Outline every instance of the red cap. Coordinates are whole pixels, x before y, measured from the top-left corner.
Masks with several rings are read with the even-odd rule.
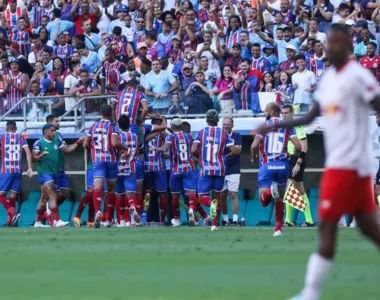
[[[19,50],[19,44],[16,42],[12,42],[12,43],[10,47],[15,49]]]
[[[8,0],[8,3],[17,3],[17,0]]]

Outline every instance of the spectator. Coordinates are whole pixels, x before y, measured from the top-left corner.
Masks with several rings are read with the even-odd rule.
[[[277,69],[278,65],[278,60],[275,54],[275,50],[274,47],[269,44],[265,44],[263,50],[266,56],[264,57],[269,61],[270,65],[271,72],[272,72]]]
[[[7,56],[5,55],[7,54],[3,54],[3,56],[1,56],[1,66],[0,75],[1,75],[5,76],[9,74],[10,70],[9,65],[9,61]]]
[[[14,42],[18,43],[19,45],[20,52],[23,56],[28,57],[29,53],[30,43],[30,37],[28,31],[26,30],[27,22],[25,18],[21,16],[22,17],[19,17],[17,21],[18,27],[10,32],[10,39]]]
[[[38,27],[40,26],[47,27],[45,26],[49,23],[43,24],[43,19],[44,17],[48,17],[49,19],[48,23],[53,17],[53,13],[54,9],[53,0],[43,0],[42,3],[42,7],[41,7],[36,11],[35,16],[34,23],[34,27]]]
[[[96,52],[90,51],[87,48],[84,44],[80,44],[77,48],[79,52],[81,57],[80,60],[82,64],[85,64],[88,68],[88,70],[92,75],[96,73],[100,67],[101,66],[101,62],[98,57]]]
[[[233,72],[237,72],[241,69],[239,69],[241,60],[242,49],[241,44],[237,43],[233,45],[232,49],[227,49],[227,48],[223,46],[224,47],[221,46],[219,36],[218,37],[216,41],[216,45],[219,56],[225,61],[225,64],[230,65],[233,71]]]
[[[279,71],[283,71],[287,72],[290,76],[294,74],[297,70],[295,61],[293,61],[297,51],[295,47],[296,46],[289,44],[286,48],[286,54],[287,60],[280,63],[279,67]]]
[[[183,52],[180,46],[182,45],[178,36],[174,35],[172,38],[171,48],[166,52],[166,57],[170,58],[169,59],[169,61],[173,66],[181,60],[183,59]]]
[[[345,24],[346,20],[351,20],[358,12],[356,6],[355,8],[351,14],[350,13],[350,7],[348,4],[344,3],[340,3],[337,9],[337,12],[333,15],[331,24],[337,23],[341,24]]]
[[[201,56],[205,56],[208,58],[209,62],[209,68],[213,70],[219,67],[218,64],[219,56],[217,52],[216,53],[217,49],[216,44],[212,42],[213,34],[211,31],[205,31],[203,35],[203,38],[204,42],[198,45],[196,51],[198,60]]]
[[[102,45],[101,42],[101,40],[98,34],[94,33],[91,32],[92,29],[91,20],[84,20],[82,23],[83,34],[85,38],[85,44],[87,48],[91,51],[93,51],[97,52]]]
[[[98,56],[101,62],[105,62],[104,61],[105,52],[108,47],[107,48],[108,43],[108,39],[109,37],[108,33],[103,33],[101,36],[101,45],[99,49],[98,50]]]
[[[290,77],[287,72],[281,71],[279,79],[280,79],[280,83],[274,88],[274,92],[277,94],[276,103],[280,105],[281,107],[286,104],[292,104],[293,102],[293,95],[294,97],[293,87],[291,83]]]
[[[30,80],[30,82],[36,82],[39,84],[41,84],[42,80],[43,80],[50,77],[50,71],[45,71],[44,68],[42,61],[37,61],[35,64],[35,71],[33,75]]]
[[[197,68],[205,73],[207,86],[210,89],[212,89],[217,79],[219,79],[221,76],[220,68],[214,69],[215,70],[210,70],[208,66],[209,62],[208,58],[204,56],[202,58],[201,56],[200,62]]]
[[[171,22],[167,21],[166,21],[162,23],[162,31],[163,32],[158,35],[157,43],[157,47],[158,57],[160,58],[164,57],[167,52],[171,49],[172,43],[172,38],[174,34],[171,29]]]
[[[316,77],[314,73],[306,69],[306,63],[304,55],[297,55],[295,59],[298,70],[292,77],[292,83],[294,91],[294,104],[299,105],[299,112],[307,112],[312,102],[312,93],[316,87]]]
[[[80,79],[81,68],[80,63],[81,62],[72,62],[70,66],[70,74],[65,78],[64,85],[64,94],[73,96],[76,94],[73,94],[69,91],[74,90],[75,87],[78,83]],[[65,99],[65,108],[66,112],[70,111],[75,106],[77,102],[76,102],[75,98],[72,97],[68,98],[70,97],[66,98]],[[78,107],[74,110],[77,110],[77,115],[80,115],[80,107]],[[73,115],[76,113],[73,111],[68,115]]]
[[[205,74],[201,71],[197,71],[195,77],[196,81],[190,84],[185,93],[185,104],[188,108],[188,114],[199,114],[206,113],[209,109],[213,108],[212,100],[211,100],[210,96],[212,92],[206,87],[205,78]]]
[[[314,0],[314,6],[312,10],[312,14],[313,18],[317,18],[316,22],[318,23],[319,32],[320,31],[324,33],[328,31],[331,27],[332,16],[334,11],[334,7],[333,6],[330,2],[329,0]],[[324,42],[324,40],[319,37],[314,37],[316,38],[322,42]]]
[[[31,40],[30,40],[32,45],[31,50],[28,56],[28,61],[34,68],[35,62],[41,59],[42,49],[43,51],[40,35],[38,34],[34,34],[31,36]]]
[[[109,95],[113,94],[117,94],[119,85],[123,82],[126,82],[127,73],[127,69],[125,65],[119,61],[116,60],[114,51],[111,49],[107,49],[105,53],[105,60],[103,64],[102,70],[101,83],[101,92]]]
[[[245,110],[251,109],[255,113],[261,113],[262,111],[259,101],[258,94],[260,87],[261,82],[263,81],[261,73],[259,71],[251,69],[252,63],[251,59],[243,59],[240,66],[241,72],[240,70],[234,79],[233,92],[233,96],[235,104],[235,109],[240,110],[240,109]]]
[[[147,54],[147,58],[151,60],[159,58],[157,44],[157,37],[155,33],[149,31],[145,33],[145,44],[146,44],[148,49]]]
[[[49,79],[45,79],[41,81],[41,96],[45,96],[46,97],[51,96],[64,95],[64,87],[63,83],[53,81]],[[56,115],[61,116],[65,113],[65,103],[64,98],[54,98],[48,99],[48,98],[41,104],[47,109],[48,109],[50,104],[52,110],[52,114]],[[50,115],[50,110],[49,113]]]
[[[361,58],[360,63],[362,66],[370,70],[376,77],[380,84],[380,56],[376,55],[377,45],[377,44],[372,41],[368,43],[367,48],[367,55]]]
[[[109,33],[110,24],[111,22],[114,18],[114,10],[117,5],[113,0],[103,0],[99,1],[99,8],[101,16],[100,17],[97,25],[96,26],[99,31],[99,35],[101,35],[105,33]]]
[[[146,25],[144,18],[140,17],[138,17],[135,21],[136,25],[136,29],[133,36],[133,45],[136,50],[137,48],[138,44],[144,42],[145,40],[145,33],[147,32]]]
[[[65,69],[66,68],[67,68],[69,64],[70,57],[71,57],[73,52],[73,48],[72,45],[68,44],[64,33],[61,33],[58,37],[58,46],[56,47],[54,52],[56,56],[60,57],[64,62]]]
[[[312,18],[311,20],[310,18],[309,24],[310,28],[309,37],[320,41],[324,44],[326,43],[327,39],[326,33],[321,30],[319,32],[318,27],[318,20],[314,18]]]
[[[366,27],[361,30],[361,36],[362,42],[361,42],[355,46],[354,51],[355,56],[359,59],[363,57],[367,54],[367,46],[369,42],[372,42],[376,44],[377,45],[377,49],[376,54],[379,54],[378,45],[376,40],[371,40],[370,37],[368,27]]]
[[[175,93],[173,95],[172,93],[170,105],[168,112],[169,115],[180,115],[185,113],[185,111],[183,107],[180,103],[179,93]]]
[[[169,95],[178,89],[179,85],[177,81],[172,74],[166,71],[161,70],[162,68],[160,61],[157,59],[152,60],[152,71],[146,75],[145,84],[145,94],[149,97],[148,101],[149,107],[152,108],[154,113],[159,113],[163,114],[166,113],[169,107],[170,99]]]
[[[51,53],[50,49],[44,49],[42,52],[42,56],[41,54],[43,64],[44,66],[44,70],[52,72],[53,70],[53,60],[51,58]]]
[[[127,51],[128,43],[126,36],[123,35],[121,27],[117,26],[115,26],[111,35],[108,40],[108,44],[107,46],[112,48],[114,50],[115,54],[120,60],[124,58],[122,57],[127,57],[128,55]]]
[[[86,70],[82,69],[80,72],[80,79],[69,92],[70,95],[76,95],[78,99],[85,97],[89,97],[84,101],[85,105],[85,113],[88,114],[98,113],[100,108],[98,100],[92,99],[91,100],[91,96],[96,96],[100,95],[100,91],[98,86],[96,82],[93,78],[90,78],[90,73]]]
[[[230,114],[235,111],[235,106],[232,94],[232,88],[234,84],[234,81],[232,77],[232,73],[233,71],[231,65],[225,65],[222,70],[222,77],[217,80],[212,91],[213,93],[218,95],[218,100],[222,115],[223,114]]]
[[[4,93],[6,93],[7,106],[6,109],[9,110],[17,104],[25,95],[28,82],[28,78],[26,74],[23,74],[20,70],[20,61],[16,58],[12,58],[10,61],[10,68],[9,75],[4,76]],[[16,109],[12,111],[12,114],[22,114],[22,104],[19,104]]]
[[[63,32],[69,30],[70,30],[74,27],[74,23],[70,21],[65,21],[60,19],[62,14],[60,9],[54,7],[53,12],[52,21],[47,24],[46,28],[50,34],[49,37],[50,40],[53,41],[57,38],[54,37],[57,36]]]
[[[49,34],[48,30],[44,27],[39,31],[40,39],[41,37],[41,42],[44,48],[44,49],[48,48],[52,49],[53,47],[53,41],[51,40],[49,40]]]
[[[274,83],[274,79],[271,73],[269,72],[265,72],[263,75],[263,83],[260,88],[260,92],[272,92],[275,87]]]
[[[271,70],[271,65],[270,63],[265,57],[261,56],[261,52],[262,53],[260,44],[256,43],[254,44],[253,44],[251,48],[252,60],[252,69],[257,70],[263,74],[265,72],[270,72]]]
[[[9,7],[5,9],[2,18],[5,20],[2,22],[6,22],[11,29],[17,29],[18,24],[17,20],[21,17],[24,17],[26,21],[27,19],[27,24],[29,24],[29,20],[28,15],[26,10],[21,8],[22,7],[17,7],[17,0],[8,0],[8,5]]]
[[[181,89],[184,93],[187,90],[191,83],[195,82],[196,81],[194,72],[193,71],[194,66],[191,64],[188,63],[183,66],[183,75],[181,78],[180,83]]]
[[[101,15],[99,7],[93,0],[89,0],[89,2],[87,2],[76,0],[74,3],[70,12],[71,16],[74,21],[76,35],[83,34],[82,23],[84,21],[90,19],[91,21],[91,25],[95,28],[99,20],[100,15]],[[94,13],[90,12],[90,5],[92,6],[93,12]],[[78,14],[78,10],[80,4],[80,8],[81,14]]]
[[[321,78],[322,75],[325,70],[325,67],[323,61],[325,55],[323,51],[323,46],[321,42],[319,41],[314,41],[313,43],[313,47],[315,54],[312,56],[310,58],[307,62],[308,68],[311,71],[316,75],[317,81]]]
[[[81,55],[79,51],[74,51],[71,57],[71,63],[76,62],[80,62],[81,66],[81,68],[86,70],[89,71],[89,66],[88,68],[87,64],[83,63],[81,59]]]
[[[137,51],[138,55],[134,58],[134,62],[137,69],[138,70],[140,69],[141,63],[142,60],[146,60],[147,58],[147,53],[148,49],[146,44],[144,42],[140,42],[137,47]]]
[[[12,60],[12,58],[16,58],[18,61],[19,65],[19,69],[21,73],[25,74],[29,77],[31,77],[33,73],[33,69],[30,65],[25,57],[19,51],[19,44],[14,42],[13,42],[10,47],[10,52],[11,56],[10,60]]]
[[[45,107],[42,105],[40,101],[35,101],[29,100],[31,101],[28,105],[28,116],[28,120],[31,121],[39,121],[39,117],[43,116],[46,111]],[[29,86],[29,92],[27,96],[28,97],[39,97],[41,93],[40,82],[31,80]]]
[[[61,20],[66,21],[74,22],[71,16],[70,12],[72,8],[72,4],[68,4],[69,0],[57,0],[56,2],[58,7],[61,11]],[[72,2],[71,0],[70,2]]]
[[[53,60],[53,70],[50,74],[50,79],[53,81],[59,82],[63,84],[67,75],[67,73],[64,62],[61,57],[55,57]]]

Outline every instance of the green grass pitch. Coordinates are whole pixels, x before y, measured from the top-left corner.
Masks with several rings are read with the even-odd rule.
[[[231,300],[235,299],[276,300],[286,299],[298,292],[303,283],[307,258],[317,245],[317,231],[313,229],[285,229],[282,237],[272,238],[273,229],[245,228],[220,228],[220,231],[211,233],[208,228],[181,228],[81,229],[73,228],[51,229],[12,228],[0,230],[0,299],[7,300],[25,299],[32,300],[61,300],[125,300],[193,300],[204,299]],[[380,255],[373,245],[361,237],[355,229],[345,229],[340,231],[337,259],[321,298],[342,300],[361,299],[370,300],[380,299]]]

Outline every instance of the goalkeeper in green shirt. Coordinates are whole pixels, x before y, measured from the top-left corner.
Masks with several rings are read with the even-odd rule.
[[[291,156],[289,163],[289,177],[288,185],[291,180],[295,186],[301,194],[306,204],[305,215],[305,221],[299,226],[304,227],[314,227],[314,223],[311,214],[310,209],[309,200],[304,188],[303,181],[303,177],[306,164],[305,159],[306,153],[308,149],[307,136],[305,129],[301,126],[294,128],[298,139],[301,145],[301,152],[297,155],[294,144],[290,140],[288,143],[288,152]],[[286,213],[285,220],[283,224],[284,227],[294,227],[294,223],[292,221],[292,217],[293,207],[287,204],[286,205]],[[284,120],[293,118],[293,107],[290,105],[284,105],[282,108],[282,116]]]

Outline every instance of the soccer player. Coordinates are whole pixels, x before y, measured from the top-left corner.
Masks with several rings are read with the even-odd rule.
[[[296,136],[299,141],[301,146],[301,151],[296,155],[295,147],[292,141],[289,141],[287,147],[288,152],[291,156],[289,162],[288,184],[292,182],[300,193],[306,204],[306,208],[304,213],[305,217],[305,221],[299,226],[304,227],[314,227],[314,223],[311,215],[310,208],[309,200],[304,187],[303,180],[304,171],[306,166],[305,160],[308,149],[307,135],[305,130],[302,126],[298,126],[294,128]],[[285,220],[283,223],[283,227],[295,227],[291,220],[292,217],[293,207],[286,203],[286,213]],[[284,120],[293,119],[293,106],[287,104],[282,107],[281,113]]]
[[[100,223],[105,221],[101,211],[102,191],[105,179],[107,184],[107,195],[105,203],[106,203],[107,213],[112,219],[115,200],[115,185],[118,173],[116,149],[113,146],[113,140],[117,138],[117,133],[116,124],[112,123],[112,116],[113,114],[112,107],[108,105],[104,105],[101,110],[102,118],[94,123],[90,128],[84,143],[84,146],[91,145],[91,153],[93,164],[94,190],[93,197],[93,203],[96,211],[95,224],[96,229],[100,227]]]
[[[322,286],[330,270],[335,253],[337,234],[337,222],[343,214],[350,214],[354,215],[362,234],[369,238],[380,250],[380,230],[376,223],[376,207],[374,201],[373,189],[371,176],[372,172],[372,151],[368,131],[368,116],[371,108],[380,113],[380,92],[377,80],[369,71],[360,66],[357,61],[348,59],[352,51],[352,46],[349,34],[346,27],[334,23],[328,37],[328,54],[334,65],[324,73],[314,94],[315,101],[305,117],[274,124],[267,124],[258,130],[262,132],[282,127],[290,128],[311,123],[320,113],[325,119],[324,141],[326,155],[325,170],[321,183],[319,210],[320,225],[319,230],[319,244],[317,252],[312,254],[309,259],[304,287],[300,294],[292,298],[292,300],[304,299],[311,300],[319,300]]]
[[[198,194],[200,199],[200,203],[205,206],[210,206],[210,215],[213,220],[212,221],[211,231],[214,231],[218,230],[218,224],[221,206],[221,193],[223,189],[225,170],[226,169],[223,157],[223,154],[226,148],[230,149],[232,153],[236,155],[240,154],[241,148],[235,146],[229,135],[218,126],[219,117],[217,110],[211,109],[206,112],[206,121],[208,126],[200,131],[195,138],[191,151],[192,154],[196,152],[199,148],[199,162],[201,169],[198,184]],[[208,195],[212,189],[213,200],[211,200]]]
[[[130,128],[131,132],[136,133],[138,128],[139,118],[143,124],[148,111],[148,104],[143,93],[137,89],[139,84],[138,80],[132,79],[134,80],[129,80],[126,84],[126,88],[121,91],[117,94],[117,104],[115,110],[116,121],[117,119],[118,121],[120,116],[125,115],[129,116],[130,120]]]
[[[119,154],[118,167],[119,174],[116,183],[116,206],[120,221],[117,227],[129,227],[125,219],[125,215],[128,215],[126,219],[129,219],[129,214],[136,224],[140,223],[140,217],[136,209],[136,193],[137,189],[136,170],[136,163],[139,147],[140,149],[140,141],[138,135],[130,131],[130,118],[124,115],[119,118],[118,122],[119,130],[117,139],[112,139],[112,146],[120,150]],[[127,203],[124,202],[124,193],[127,197]],[[129,206],[129,210],[125,209]]]
[[[160,199],[160,220],[161,224],[165,223],[167,207],[168,203],[167,196],[167,182],[164,152],[158,152],[154,151],[150,148],[153,146],[153,149],[158,148],[164,145],[164,142],[167,135],[165,131],[149,133],[145,138],[145,145],[144,168],[144,185],[147,190],[144,206],[149,206],[150,196],[154,189],[159,195]],[[161,124],[165,119],[152,119],[152,125],[156,126]]]
[[[259,157],[258,152],[260,151],[261,158],[258,178],[259,196],[262,206],[267,207],[274,198],[275,202],[276,223],[274,237],[282,236],[282,224],[284,213],[284,207],[283,198],[287,182],[288,170],[288,161],[289,155],[287,151],[288,140],[291,140],[299,151],[300,145],[294,130],[284,129],[280,130],[276,130],[262,134],[257,133],[251,146],[251,160],[254,164]],[[273,102],[266,105],[264,113],[268,120],[265,124],[274,124],[281,123],[280,116],[280,106]]]
[[[196,188],[198,176],[195,170],[195,164],[191,157],[192,137],[182,130],[182,120],[179,118],[174,118],[171,123],[172,134],[168,135],[165,140],[165,144],[161,147],[157,148],[152,145],[151,150],[165,153],[170,151],[170,166],[171,170],[170,179],[170,189],[172,196],[172,210],[174,218],[171,221],[174,228],[180,226],[179,217],[180,219],[179,199],[182,192],[187,191],[189,199],[189,212],[188,210],[189,225],[194,227],[195,223],[194,211],[196,211],[197,205]]]
[[[238,191],[240,183],[240,155],[234,155],[227,148],[224,154],[226,158],[226,170],[223,189],[222,198],[222,208],[223,220],[222,225],[226,226],[230,226],[228,215],[228,195],[232,200],[232,205],[233,217],[232,226],[238,226],[239,202],[238,195]],[[233,131],[233,127],[234,123],[232,118],[226,116],[223,120],[223,128],[230,136],[234,143],[235,147],[242,147],[242,139],[239,133]]]
[[[48,198],[50,202],[50,208],[54,217],[54,227],[64,227],[69,225],[69,222],[65,222],[60,219],[58,208],[58,194],[55,186],[59,184],[59,178],[61,171],[61,162],[59,154],[62,150],[65,153],[69,153],[75,150],[78,145],[82,143],[84,138],[80,138],[72,145],[68,146],[60,139],[55,139],[56,135],[56,128],[51,124],[45,124],[42,129],[43,137],[36,141],[33,146],[32,158],[37,162],[37,169],[39,182],[42,186],[42,191],[45,196],[41,198],[37,208],[37,218],[34,227],[47,227],[42,222],[47,201]]]
[[[24,150],[26,154],[28,166],[27,175],[32,178],[32,158],[30,150],[26,140],[23,136],[16,134],[17,130],[16,121],[8,121],[6,124],[6,133],[0,138],[1,160],[0,185],[0,202],[8,212],[8,218],[7,225],[12,226],[16,225],[20,215],[16,213],[15,208],[17,195],[20,191],[22,175],[22,150]],[[6,194],[10,191],[9,202],[6,198]]]

